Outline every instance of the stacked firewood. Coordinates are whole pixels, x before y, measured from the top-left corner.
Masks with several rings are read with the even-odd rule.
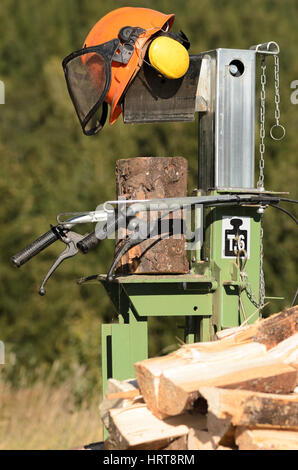
[[[108,382],[107,393],[100,407],[102,420],[109,434],[105,444],[105,449],[188,450],[249,450],[298,449],[298,305],[250,325],[219,332],[217,341],[184,345],[175,352],[165,356],[148,359],[135,364],[136,379],[120,382],[111,378]]]

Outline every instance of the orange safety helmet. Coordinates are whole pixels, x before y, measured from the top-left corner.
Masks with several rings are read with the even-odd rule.
[[[150,38],[160,32],[170,30],[174,21],[175,14],[167,15],[151,9],[144,8],[124,7],[115,10],[109,13],[96,23],[86,38],[83,49],[72,53],[63,60],[63,66],[66,78],[68,89],[83,129],[85,135],[93,135],[102,129],[107,116],[107,104],[111,105],[110,118],[110,124],[114,123],[121,113],[122,109],[120,104],[123,93],[142,65],[147,47],[148,47]],[[94,123],[94,116],[101,107],[102,113],[100,119]]]

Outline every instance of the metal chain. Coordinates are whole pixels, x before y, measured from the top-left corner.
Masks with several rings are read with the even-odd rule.
[[[249,281],[248,276],[244,268],[246,261],[245,261],[243,266],[240,270],[240,278],[241,282],[245,285],[244,289],[246,292],[247,296],[252,303],[259,311],[260,318],[262,315],[262,309],[264,308],[265,294],[265,282],[263,268],[263,229],[261,224],[260,237],[260,275],[259,298],[259,302],[257,299],[252,290],[252,287]],[[240,298],[241,294],[241,289],[239,292],[239,301],[241,304],[244,316],[246,316],[243,305]],[[245,255],[245,260],[247,260],[247,254],[245,250],[241,250]],[[262,219],[265,208],[266,207],[262,207],[263,210],[261,218],[261,222],[262,224]],[[239,268],[240,266],[240,258],[239,260]]]
[[[248,276],[245,270],[244,269],[247,259],[247,255],[246,250],[242,249],[243,250],[238,251],[238,260],[237,265],[238,263],[240,271],[239,273],[241,282],[243,283],[245,287],[240,290],[239,293],[239,300],[240,302],[241,290],[245,290],[248,298],[254,304],[257,309],[261,309],[263,306],[263,300],[261,300],[261,295],[260,297],[260,301],[259,303],[257,299],[253,293],[251,285],[249,281]],[[244,266],[240,267],[240,253],[241,251],[244,255],[244,260],[243,265]],[[245,316],[246,316],[244,310],[243,304],[241,304],[244,315]],[[261,239],[262,237],[262,232],[261,234]]]
[[[260,191],[264,191],[264,168],[265,160],[264,162],[265,146],[265,110],[266,92],[265,88],[266,82],[266,66],[265,57],[263,54],[261,61],[261,67],[262,71],[261,76],[261,82],[260,105],[260,143],[259,150],[260,154],[259,167],[260,172],[259,173],[259,178],[257,183],[257,187]]]
[[[265,87],[266,85],[266,66],[265,55],[263,55],[261,61],[261,81],[260,104],[260,145],[259,149],[260,153],[259,169],[260,169],[258,182],[257,183],[257,188],[261,191],[265,191],[264,182],[264,168],[265,162],[264,158],[265,150],[265,115],[266,93]],[[263,249],[263,232],[262,223],[265,207],[261,206],[258,211],[261,215],[260,226],[260,268],[259,303],[256,299],[252,292],[251,286],[246,275],[246,288],[247,296],[251,301],[260,311],[260,316],[261,316],[265,298],[265,283],[263,267],[263,258],[264,254]],[[275,77],[278,76],[278,69],[275,69]],[[279,83],[275,82],[276,86],[279,87]],[[276,98],[276,104],[278,100],[280,98]]]
[[[265,150],[265,110],[266,92],[265,88],[266,82],[266,68],[265,55],[262,55],[261,64],[261,81],[260,104],[260,145],[259,149],[260,153],[259,170],[259,178],[257,184],[257,188],[261,191],[265,191],[264,182],[264,168],[265,162],[264,158]],[[263,248],[263,233],[262,222],[265,209],[264,205],[259,207],[258,211],[261,215],[260,244],[260,290],[259,305],[252,292],[246,273],[243,273],[244,278],[246,274],[246,292],[252,303],[260,309],[260,317],[264,306],[265,296],[265,283],[263,267],[263,259],[264,255]],[[270,130],[270,137],[275,140],[280,140],[284,137],[286,132],[284,127],[280,123],[280,110],[279,106],[280,102],[279,85],[279,59],[278,55],[274,55],[274,71],[275,93],[275,123]],[[272,132],[278,128],[282,130],[281,136],[277,137]]]
[[[278,55],[274,55],[274,70],[275,92],[275,124],[271,127],[270,131],[270,135],[272,139],[276,140],[280,140],[284,137],[286,132],[284,126],[283,126],[279,123],[280,117],[280,111],[279,106],[280,102],[279,85],[279,59]],[[274,135],[273,131],[277,129],[278,128],[282,129],[281,130],[281,135],[278,137]]]
[[[260,318],[262,315],[262,310],[264,306],[265,300],[265,282],[263,266],[264,253],[263,250],[263,232],[262,221],[264,212],[262,213],[260,224],[261,224],[260,233],[260,291],[259,298],[260,296],[259,304],[260,312]]]
[[[276,124],[277,126],[279,125],[280,113],[279,105],[280,101],[279,86],[279,59],[278,55],[274,55],[274,65],[275,93],[275,106],[276,104],[275,115]]]
[[[248,278],[248,277],[247,273],[244,271],[241,272],[240,273],[241,280],[245,285],[245,289],[247,296],[252,303],[257,309],[261,309],[262,307],[261,302],[258,302],[258,301],[252,291],[252,288]]]

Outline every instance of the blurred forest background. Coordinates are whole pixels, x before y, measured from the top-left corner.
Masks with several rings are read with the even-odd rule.
[[[142,6],[177,15],[173,30],[183,30],[191,40],[191,54],[220,47],[231,48],[248,48],[254,44],[274,40],[280,45],[280,68],[281,122],[286,128],[286,138],[280,143],[269,139],[269,129],[274,123],[274,83],[273,58],[267,61],[267,86],[265,187],[269,190],[290,192],[290,197],[297,199],[296,157],[298,141],[298,106],[291,103],[291,82],[298,79],[297,41],[298,0],[249,0],[242,2],[235,0],[155,0],[147,1],[49,0],[0,0],[0,79],[5,83],[6,103],[0,107],[0,145],[1,157],[0,190],[1,199],[0,212],[1,227],[0,238],[0,338],[6,345],[6,364],[0,369],[0,448],[66,448],[100,439],[97,407],[100,397],[100,324],[116,319],[114,309],[100,284],[77,286],[76,281],[79,277],[108,271],[114,248],[113,240],[104,243],[97,251],[85,256],[79,255],[63,263],[49,282],[45,298],[38,295],[39,284],[58,254],[65,248],[61,243],[55,244],[17,271],[10,263],[10,257],[49,229],[49,223],[55,224],[57,213],[70,211],[94,210],[99,203],[115,197],[115,163],[117,159],[148,155],[161,156],[185,156],[189,163],[189,193],[196,185],[197,163],[197,123],[178,123],[154,125],[123,125],[121,117],[114,126],[107,125],[99,136],[91,138],[83,135],[66,88],[61,62],[65,56],[81,47],[86,36],[96,21],[109,11],[122,6]],[[284,296],[284,300],[270,303],[266,313],[274,313],[291,304],[296,290],[297,247],[294,221],[279,211],[267,209],[264,222],[265,278],[267,295]],[[176,341],[176,328],[157,318],[151,326],[150,354],[160,354],[166,346]],[[260,66],[258,66],[257,97],[259,93]],[[256,137],[256,160],[259,141]],[[86,226],[84,231],[93,230]]]

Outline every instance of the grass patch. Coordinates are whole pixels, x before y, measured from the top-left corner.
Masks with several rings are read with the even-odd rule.
[[[28,385],[25,372],[17,388],[11,385],[5,378],[2,370],[0,368],[0,450],[64,450],[71,449],[102,440],[102,426],[99,415],[98,407],[101,399],[99,389],[92,391],[86,399],[82,398],[78,400],[74,392],[79,382],[84,382],[84,369],[78,367],[73,376],[62,383],[55,383],[55,365],[47,377],[39,379],[33,384]]]

